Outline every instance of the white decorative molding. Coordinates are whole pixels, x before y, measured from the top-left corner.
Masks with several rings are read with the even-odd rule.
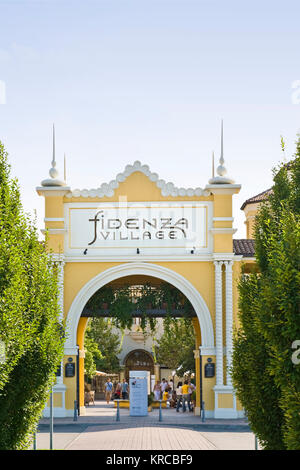
[[[231,253],[213,253],[213,255],[212,256],[214,261],[235,260],[239,260],[238,261],[243,257],[239,255],[235,255],[232,251]]]
[[[232,217],[213,217],[213,221],[215,222],[219,222],[224,221],[233,222],[234,220],[234,218]]]
[[[233,228],[211,228],[210,231],[213,234],[232,234],[236,233],[237,229]]]
[[[41,229],[41,233],[44,234],[47,232],[50,234],[64,234],[68,231],[67,230],[66,228],[49,228],[45,229]]]
[[[77,345],[71,346],[65,344],[64,350],[64,354],[67,356],[77,356],[78,354],[79,347]],[[75,341],[76,343],[76,338]]]
[[[44,222],[64,222],[65,219],[63,218],[44,218]]]
[[[111,255],[113,254],[98,256],[89,255],[89,251],[85,256],[66,256],[66,262],[80,262],[84,263],[97,262],[139,262],[143,261],[148,262],[160,262],[164,261],[181,262],[202,262],[213,261],[212,255],[199,255],[191,254],[189,249],[189,254],[177,255],[169,255],[159,254],[155,255],[151,254],[147,255],[141,253],[137,255],[135,251],[132,255]]]
[[[186,197],[201,196],[209,196],[210,192],[199,187],[195,188],[178,188],[171,182],[167,182],[164,180],[159,178],[158,174],[151,172],[148,165],[142,165],[140,161],[135,161],[133,165],[127,165],[122,173],[119,173],[114,180],[109,183],[103,183],[98,189],[76,189],[70,192],[65,196],[68,198],[77,198],[81,197],[88,198],[94,198],[113,197],[115,189],[119,188],[119,183],[124,182],[133,172],[140,172],[147,176],[152,183],[153,181],[161,191],[163,197],[171,196],[174,197],[181,197],[188,196]]]
[[[65,263],[64,256],[63,254],[55,253],[57,254],[53,254],[53,258],[58,264],[58,277],[59,299],[59,305],[60,309],[59,320],[62,322],[64,318],[64,269]],[[61,375],[56,377],[56,383],[62,385],[63,383],[63,360],[61,363]]]
[[[203,346],[199,346],[200,355],[203,356],[216,356],[216,348],[214,347],[212,348]],[[223,356],[227,355],[226,354],[226,347],[223,347]]]
[[[53,417],[56,418],[62,417],[66,417],[65,399],[65,395],[67,388],[63,383],[58,383],[53,386],[53,394],[61,394],[62,403],[62,407],[57,407],[53,406]],[[49,418],[50,416],[50,407],[48,407],[48,403],[47,403],[43,411],[43,417],[45,418]]]
[[[214,347],[209,347],[201,346],[199,347],[200,355],[203,356],[216,356],[216,348]]]
[[[233,387],[231,386],[220,385],[220,386],[216,385],[213,390],[214,390],[215,396],[215,403],[214,418],[217,419],[235,419],[240,418],[242,414],[237,411],[237,406],[235,393]],[[219,394],[227,394],[232,395],[233,401],[233,407],[231,408],[220,408],[219,405]]]
[[[226,382],[227,386],[232,386],[232,379],[229,371],[231,367],[232,363],[232,356],[233,342],[232,335],[233,313],[232,285],[232,269],[233,261],[225,261],[225,276],[226,304],[226,352],[227,350],[226,359],[226,367],[227,365],[226,374]]]
[[[239,192],[241,188],[241,185],[237,184],[207,184],[204,189],[212,194],[225,195],[234,194]]]
[[[50,187],[38,186],[40,187],[36,187],[36,190],[39,195],[56,197],[59,196],[64,196],[70,192],[71,188],[66,186],[64,187],[60,187],[52,186],[54,187],[48,186]]]
[[[222,309],[222,269],[223,261],[214,261],[215,269],[215,311],[216,345],[216,385],[223,385],[223,332]]]

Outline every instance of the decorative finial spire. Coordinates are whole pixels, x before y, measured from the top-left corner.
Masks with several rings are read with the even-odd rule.
[[[214,178],[215,174],[214,159],[214,150],[212,153],[212,178]]]
[[[50,174],[51,179],[47,179],[42,181],[42,186],[65,186],[65,182],[58,179],[58,175],[59,175],[58,171],[56,168],[55,144],[55,127],[53,123],[53,129],[52,150],[52,160],[51,165],[52,165],[49,171],[49,176]]]
[[[221,151],[220,162],[223,166],[224,163],[223,152],[223,118],[221,121]]]
[[[55,126],[53,122],[53,151],[52,166],[56,166],[55,155]]]
[[[217,174],[221,177],[223,177],[227,172],[227,171],[224,165],[223,145],[223,118],[221,121],[221,152],[219,161],[219,165],[217,168]]]
[[[234,183],[234,181],[226,177],[225,176],[227,172],[227,171],[224,165],[224,158],[223,137],[223,118],[221,121],[221,152],[219,161],[219,165],[216,170],[218,176],[215,177],[213,174],[213,176],[209,181],[210,184],[230,184]]]

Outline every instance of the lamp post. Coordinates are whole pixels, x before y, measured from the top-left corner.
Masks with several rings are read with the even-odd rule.
[[[120,421],[120,416],[119,401],[121,400],[115,400],[117,403],[117,408],[116,421]]]
[[[50,399],[50,450],[53,450],[53,389],[51,386]]]
[[[162,420],[162,401],[160,398],[159,403],[160,401],[159,412],[159,422],[163,421]]]

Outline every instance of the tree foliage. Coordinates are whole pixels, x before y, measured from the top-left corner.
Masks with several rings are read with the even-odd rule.
[[[91,353],[93,362],[97,370],[109,373],[116,373],[120,371],[120,365],[118,355],[120,347],[120,343],[118,334],[114,333],[111,321],[105,318],[92,318],[86,330],[85,337],[85,349]]]
[[[263,204],[256,218],[255,229],[255,240],[256,258],[260,273],[249,275],[240,281],[240,317],[241,329],[237,334],[234,342],[233,377],[241,402],[247,411],[252,428],[265,449],[300,449],[300,366],[292,362],[292,343],[300,338],[300,142],[299,140],[295,157],[289,164],[281,165],[274,173],[274,183],[271,194],[267,202]]]
[[[167,283],[163,283],[157,287],[147,283],[142,285],[136,286],[125,285],[119,286],[105,286],[98,290],[89,300],[87,304],[87,309],[96,314],[101,309],[109,311],[109,315],[117,328],[125,329],[126,328],[131,329],[133,322],[133,312],[138,311],[141,319],[140,325],[142,330],[146,331],[148,325],[153,334],[157,325],[156,319],[149,310],[162,309],[166,311],[166,324],[167,324],[173,310],[180,310],[185,318],[190,318],[193,309],[188,299],[175,287]]]
[[[97,369],[96,362],[103,359],[103,355],[99,349],[98,345],[92,338],[87,335],[86,335],[84,343],[85,350],[84,367],[84,372],[88,379],[92,379],[96,374]]]
[[[195,372],[195,361],[194,357],[195,341],[195,334],[193,325],[191,319],[183,318],[173,319],[175,318],[169,320],[168,327],[164,329],[164,333],[157,342],[155,350],[156,354],[157,362],[164,365],[173,370],[178,370],[178,375],[187,371]]]
[[[59,324],[57,268],[46,253],[44,247],[38,240],[36,228],[29,218],[23,213],[17,181],[10,177],[10,168],[4,147],[0,142],[0,338],[5,350],[5,360],[0,363],[0,449],[25,449],[29,445],[45,404],[59,364],[63,354],[63,326]]]

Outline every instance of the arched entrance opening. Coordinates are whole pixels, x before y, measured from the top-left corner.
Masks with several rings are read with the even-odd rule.
[[[87,320],[91,316],[90,305],[90,299],[98,294],[103,287],[111,286],[116,288],[125,284],[129,284],[134,288],[150,282],[154,289],[163,283],[169,284],[180,292],[182,296],[187,299],[191,308],[190,315],[193,321],[196,335],[195,351],[198,355],[195,355],[196,371],[196,382],[199,381],[200,371],[199,367],[199,347],[202,345],[213,346],[213,333],[210,314],[205,304],[198,291],[184,278],[173,272],[168,269],[158,266],[141,263],[135,266],[131,264],[126,266],[122,265],[109,270],[93,279],[82,290],[72,304],[69,314],[69,319],[73,326],[77,323],[77,343],[80,351],[79,358],[79,377],[77,394],[80,404],[80,408],[84,408],[84,353],[84,332]],[[106,309],[104,305],[100,305],[94,310],[93,315],[97,316],[110,317],[109,309]],[[149,309],[147,313],[157,318],[166,316],[166,309],[160,308]],[[76,313],[77,317],[70,315],[71,311],[75,312],[75,305],[81,303],[82,307],[80,317],[77,309]],[[172,316],[179,317],[183,315],[179,308],[172,311]],[[196,403],[196,407],[200,409],[200,391],[198,386]],[[133,310],[133,316],[139,317],[140,313]],[[75,335],[71,330],[69,338]],[[105,284],[103,280],[110,280]]]
[[[184,296],[189,300],[196,314],[201,332],[201,347],[208,349],[214,349],[214,332],[212,318],[208,308],[200,293],[185,277],[170,269],[156,264],[142,262],[140,263],[126,263],[115,266],[100,273],[88,281],[79,291],[72,302],[67,317],[67,337],[65,345],[66,352],[75,350],[77,345],[77,334],[80,318],[87,303],[94,293],[107,284],[111,282],[127,276],[150,276],[169,283],[181,291]]]
[[[138,370],[149,371],[152,376],[154,373],[154,362],[153,358],[149,352],[142,349],[136,349],[129,352],[124,360],[125,372],[124,370],[125,379],[129,382],[129,370]]]

